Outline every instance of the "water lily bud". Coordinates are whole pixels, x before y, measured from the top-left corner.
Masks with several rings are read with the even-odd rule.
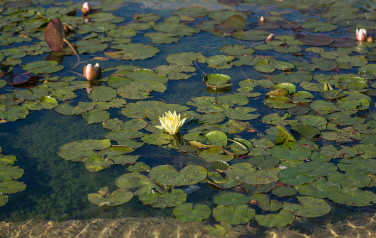
[[[83,73],[84,77],[88,80],[94,80],[96,78],[96,74],[95,69],[91,64],[88,64],[88,65],[84,67]]]
[[[259,18],[259,22],[265,22],[265,20],[264,16],[262,16]]]
[[[373,43],[373,39],[372,36],[370,36],[367,38],[367,42],[372,43]]]
[[[99,63],[96,63],[95,67],[94,65],[95,75],[95,79],[100,79],[101,77],[101,65],[100,67]]]
[[[356,40],[361,41],[366,41],[367,37],[367,34],[366,29],[356,29]]]
[[[83,15],[87,15],[89,13],[90,9],[90,4],[89,6],[88,2],[86,2],[82,5],[81,10],[81,11]]]
[[[274,34],[269,34],[267,38],[265,40],[266,42],[270,41],[274,38]]]

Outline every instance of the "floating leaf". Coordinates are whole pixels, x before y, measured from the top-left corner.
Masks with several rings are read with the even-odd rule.
[[[205,84],[209,87],[216,89],[231,87],[232,83],[230,81],[231,77],[227,75],[221,74],[208,74],[207,76],[206,74],[203,80]]]
[[[6,121],[13,121],[25,118],[29,113],[28,109],[25,107],[14,105],[5,106],[7,105],[0,105],[0,119],[2,119]]]
[[[109,191],[108,187],[105,187],[100,189],[97,193],[92,193],[88,194],[88,200],[92,203],[99,206],[117,206],[126,203],[131,200],[133,196],[132,192],[129,191],[124,189],[118,189],[111,193]]]
[[[170,186],[183,186],[192,185],[202,181],[206,178],[207,174],[206,169],[200,166],[193,165],[189,165],[183,168],[181,171],[177,172],[176,169],[169,165],[163,165],[152,168],[150,172],[150,176],[159,183]]]
[[[330,212],[331,208],[329,204],[325,202],[325,200],[319,198],[315,198],[310,196],[298,196],[297,198],[302,205],[289,203],[285,202],[283,206],[284,209],[293,211],[296,215],[309,218],[322,216]]]
[[[222,222],[224,222],[235,225],[240,224],[244,224],[248,222],[249,222],[249,220],[255,216],[255,210],[246,205],[238,205],[234,207],[232,206],[228,206],[218,205],[217,207],[213,209],[213,215],[216,220]]]
[[[89,99],[90,98],[94,101],[108,101],[116,97],[116,90],[112,88],[104,86],[95,86],[92,91],[89,95]]]
[[[234,206],[247,204],[249,201],[249,197],[243,194],[239,193],[229,192],[224,192],[226,193],[222,193],[214,197],[214,201],[217,205],[218,204],[226,206],[229,205]]]
[[[193,206],[193,203],[184,203],[180,205],[175,207],[173,211],[174,216],[179,220],[185,222],[198,222],[208,218],[211,214],[211,210],[207,205],[197,204]]]
[[[141,43],[129,43],[117,47],[113,46],[111,47],[116,49],[120,49],[120,51],[105,52],[105,56],[106,55],[112,58],[126,60],[143,60],[152,57],[159,52],[159,49],[150,45],[146,45]]]
[[[159,208],[174,207],[179,205],[185,202],[187,195],[180,189],[174,189],[171,191],[167,191],[162,193],[156,192],[153,191],[153,190],[139,194],[139,198],[144,204]]]
[[[26,187],[25,183],[17,181],[11,180],[7,180],[9,181],[0,181],[0,193],[3,194],[9,194],[18,192],[24,190]]]
[[[110,114],[106,111],[101,109],[94,109],[86,113],[82,114],[82,116],[87,122],[91,124],[92,123],[100,123],[110,118]]]
[[[36,74],[50,73],[54,73],[59,71],[63,69],[65,67],[61,65],[60,65],[55,61],[47,61],[42,60],[44,61],[34,61],[30,63],[28,63],[22,66],[23,70]]]
[[[106,139],[102,140],[87,140],[75,141],[64,145],[60,147],[58,154],[61,157],[67,160],[73,161],[76,162],[82,161],[86,156],[90,155],[93,151],[97,151],[106,149],[110,147],[111,145],[110,140]]]
[[[227,144],[227,137],[225,133],[221,131],[212,131],[204,135],[208,140],[210,143],[210,145],[221,147],[225,147]]]
[[[255,218],[255,219],[259,225],[265,226],[268,227],[282,227],[286,226],[290,224],[294,221],[294,216],[292,212],[288,210],[284,209],[282,209],[279,213],[275,214],[260,215],[256,215]]]

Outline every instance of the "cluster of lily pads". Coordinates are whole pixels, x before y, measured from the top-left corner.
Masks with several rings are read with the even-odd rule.
[[[16,180],[23,176],[24,170],[17,166],[13,166],[17,159],[14,155],[6,155],[0,154],[0,207],[1,206],[5,205],[8,201],[8,194],[11,194],[19,192],[25,189],[26,187],[25,183]],[[2,152],[1,146],[0,148],[0,153]]]
[[[79,5],[65,2],[59,7],[12,7],[12,2],[0,11],[2,17],[0,43],[0,75],[8,80],[0,80],[0,87],[11,88],[5,84],[29,88],[12,90],[0,95],[0,118],[3,122],[14,121],[25,118],[31,110],[53,109],[63,115],[80,115],[89,123],[101,123],[109,132],[100,140],[84,140],[68,143],[59,149],[58,155],[68,161],[81,162],[90,172],[97,172],[115,165],[127,166],[128,172],[115,180],[116,190],[111,192],[108,187],[101,188],[95,193],[88,194],[88,200],[99,206],[114,206],[126,203],[136,196],[143,204],[158,208],[173,207],[174,216],[183,221],[202,221],[211,216],[219,222],[232,225],[245,224],[252,220],[266,227],[281,227],[292,223],[296,217],[318,217],[331,212],[331,202],[353,206],[366,206],[376,202],[376,195],[371,191],[376,184],[375,140],[376,126],[376,113],[372,112],[375,93],[376,64],[369,63],[375,60],[375,43],[355,41],[355,27],[368,27],[370,15],[361,14],[347,1],[339,1],[348,13],[344,14],[333,10],[340,3],[317,1],[313,4],[308,1],[299,8],[309,12],[310,7],[327,7],[327,11],[320,16],[327,21],[318,20],[299,23],[284,18],[284,13],[273,12],[265,16],[265,22],[258,21],[258,17],[248,12],[232,10],[211,11],[194,7],[181,8],[165,19],[154,13],[135,14],[130,22],[109,12],[117,9],[104,4],[96,6],[100,11],[87,15],[88,22],[76,14]],[[46,60],[34,60],[30,63],[22,63],[23,56],[34,57],[51,51],[43,38],[47,23],[57,17],[65,24],[67,37],[80,55],[97,54],[119,65],[102,69],[103,79],[87,82],[84,77],[72,76],[59,60],[74,53],[68,48],[63,52],[51,52]],[[184,37],[195,37],[204,31],[214,37],[232,38],[233,44],[216,47],[221,54],[194,52],[173,53],[165,57],[166,64],[148,68],[130,65],[131,61],[146,60],[160,54],[159,44],[176,44]],[[184,105],[162,102],[151,97],[168,91],[169,81],[193,79],[200,64],[213,72],[205,75],[201,87],[208,87],[205,95],[189,98]],[[183,154],[188,152],[197,156],[197,163],[179,169],[167,164],[153,167],[138,161],[137,149],[145,145],[168,146]],[[159,117],[168,111],[175,111],[188,119],[178,135],[171,135],[158,129]],[[186,203],[189,188],[210,185],[220,190],[213,198],[214,205]],[[227,73],[231,70],[253,70],[256,79],[230,77]],[[133,36],[146,36],[154,44],[132,43]],[[228,232],[229,226],[207,226],[208,232]],[[295,8],[292,1],[272,2],[283,7]],[[78,92],[87,91],[87,101],[75,100]],[[348,22],[354,14],[360,17],[355,25]],[[25,83],[37,76],[40,80],[32,86]],[[270,34],[276,35],[272,40],[265,41]],[[29,45],[11,46],[27,41]]]

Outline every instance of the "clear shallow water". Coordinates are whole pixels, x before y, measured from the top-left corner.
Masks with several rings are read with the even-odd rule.
[[[62,159],[57,156],[58,149],[63,145],[70,142],[85,139],[101,139],[108,131],[99,124],[89,124],[79,116],[63,116],[52,110],[41,111],[32,111],[27,118],[14,122],[8,122],[0,125],[0,139],[4,154],[13,154],[18,158],[17,165],[24,169],[25,173],[20,180],[26,183],[27,187],[25,191],[10,195],[9,201],[5,206],[0,208],[0,217],[2,221],[19,222],[30,219],[61,221],[80,219],[136,217],[172,217],[171,209],[158,209],[143,205],[136,197],[128,203],[117,207],[104,208],[90,204],[87,200],[87,194],[92,193],[105,186],[115,189],[113,183],[114,179],[125,173],[127,167],[115,166],[97,173],[87,172],[81,163],[73,163]],[[199,63],[195,66],[201,69],[193,72],[188,80],[168,81],[166,93],[152,93],[152,100],[157,100],[184,105],[193,97],[211,95],[202,84],[203,73],[224,73],[232,76],[233,90],[237,89],[239,82],[245,79],[243,72],[248,78],[261,79],[264,75],[248,66],[242,66],[227,70],[210,68],[205,64]],[[190,37],[181,37],[178,43],[170,45],[157,45],[160,51],[155,57],[140,61],[122,61],[112,60],[100,62],[103,69],[125,64],[149,68],[153,68],[166,63],[165,59],[170,53],[191,52],[200,52],[207,57],[220,54],[219,48],[226,45],[243,43],[249,46],[258,45],[231,38],[221,38],[205,32]],[[358,208],[330,203],[332,207],[331,213],[323,217],[310,219],[299,219],[292,225],[277,232],[281,232],[295,230],[308,235],[326,227],[329,222],[341,225],[343,220],[352,215],[365,214],[366,217],[375,212],[375,205],[362,208]],[[144,162],[152,167],[162,164],[170,164],[177,168],[182,168],[190,163],[200,165],[205,164],[194,156],[180,153],[167,147],[159,147],[151,145],[146,145],[135,152],[141,155],[139,162]],[[139,3],[129,3],[114,12],[115,16],[125,16],[125,22],[130,22],[134,13],[145,12],[154,12],[165,17],[169,16],[180,4],[175,2],[172,9],[165,8],[171,4],[161,5],[157,3],[142,5],[150,8],[140,8]],[[218,192],[205,184],[200,184],[200,189],[188,196],[188,202],[199,202],[214,207],[212,196]],[[199,4],[212,9],[227,9],[231,8],[256,12],[259,16],[260,10],[264,13],[273,10],[273,6],[238,6],[218,5],[211,2],[199,2]],[[250,98],[250,105],[259,109],[258,113],[265,115],[279,110],[262,107],[264,97]],[[270,127],[262,123],[260,118],[252,121],[252,126],[256,128],[260,134]],[[272,55],[277,58],[287,61],[297,58],[288,54],[277,54],[265,51],[265,55]],[[78,96],[73,102],[82,101],[90,101],[83,89],[76,92]],[[150,39],[139,34],[132,38],[132,42],[139,42],[151,44]],[[65,57],[63,64],[67,69],[75,64],[75,56]],[[254,221],[250,226],[261,231],[255,233],[262,237],[269,229],[257,226]],[[95,54],[81,55],[81,62],[93,62],[92,58]],[[196,126],[194,121],[190,121],[182,129],[182,134]],[[290,16],[289,20],[295,20],[299,21],[300,17],[308,17],[301,13]],[[45,55],[34,57],[25,57],[24,61],[44,59]],[[336,35],[353,36],[345,31],[337,30]],[[2,93],[14,90],[9,85],[1,89]],[[120,115],[117,110],[112,110],[111,115],[115,117]],[[281,29],[275,33],[285,34],[289,31]],[[73,71],[80,73],[83,63]],[[258,17],[249,17],[247,21],[254,22]],[[344,72],[349,73],[358,72],[355,68]],[[112,72],[104,72],[102,76],[107,77]],[[265,89],[257,90],[263,94],[269,91]],[[211,217],[208,222],[214,224],[215,220]],[[366,226],[370,224],[367,219],[362,225]],[[67,70],[66,75],[74,75]]]

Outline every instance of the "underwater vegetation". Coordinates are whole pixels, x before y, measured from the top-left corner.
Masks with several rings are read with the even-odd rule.
[[[60,162],[50,185],[69,191],[57,172],[71,169],[67,178],[74,180],[73,173],[78,173],[80,179],[95,178],[96,182],[80,189],[77,183],[75,189],[87,191],[82,199],[88,208],[93,205],[110,210],[134,202],[172,216],[184,222],[216,221],[204,229],[210,234],[226,236],[230,233],[233,225],[254,223],[266,227],[285,227],[297,220],[326,216],[339,205],[355,207],[375,206],[376,200],[376,121],[375,106],[376,70],[374,17],[368,10],[348,1],[301,1],[298,5],[293,1],[222,1],[221,10],[193,6],[170,10],[141,8],[126,1],[108,1],[101,3],[48,2],[35,0],[27,3],[19,1],[2,1],[0,31],[0,126],[8,131],[12,127],[25,128],[26,154],[47,167],[53,167],[46,157],[56,157]],[[11,194],[28,188],[28,183],[21,182],[24,167],[20,161],[14,166],[15,156],[0,156],[0,205],[6,207],[12,200]],[[43,117],[62,123],[61,128],[35,121],[26,126],[20,123],[34,116],[43,121]],[[50,137],[50,146],[37,150],[33,138]],[[161,161],[162,150],[174,159]],[[72,190],[61,197],[79,196]],[[194,196],[203,189],[206,195],[200,198]],[[65,203],[62,213],[69,213]],[[53,141],[53,132],[60,135]],[[71,206],[79,208],[77,201]]]

